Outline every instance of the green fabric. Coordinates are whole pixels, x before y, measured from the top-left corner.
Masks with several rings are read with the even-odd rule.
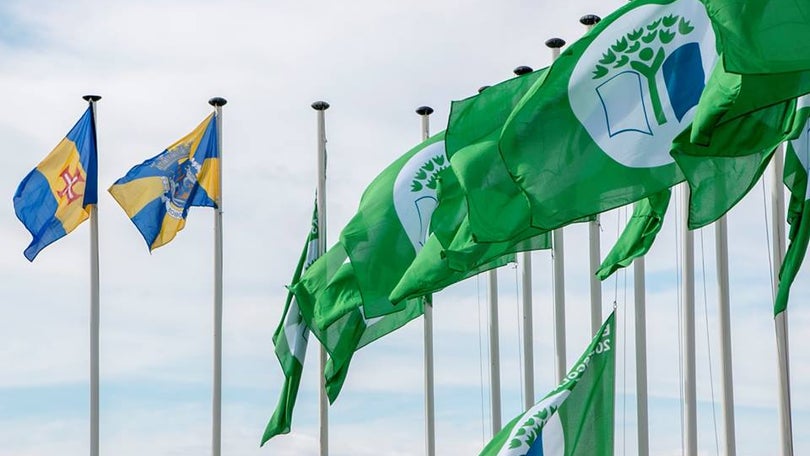
[[[340,243],[344,246],[354,270],[355,276],[361,291],[364,316],[371,318],[401,310],[401,306],[394,306],[388,298],[390,293],[414,258],[427,237],[428,222],[437,200],[438,174],[449,166],[444,149],[444,131],[421,143],[396,160],[378,175],[363,193],[357,213],[341,232]],[[323,306],[318,309],[325,312],[317,315],[320,321],[329,323],[340,317],[346,310],[340,302],[333,306]],[[347,303],[352,308],[355,303]]]
[[[308,340],[309,330],[302,316],[292,291],[288,293],[280,323],[274,333],[273,338],[275,353],[282,368],[285,378],[278,404],[265,429],[260,445],[264,445],[268,440],[277,435],[289,433],[291,427],[293,410],[299,389]],[[297,282],[306,268],[318,258],[318,215],[316,206],[312,218],[311,228],[292,278],[292,283]]]
[[[810,124],[807,119],[810,115],[810,108],[802,106],[798,111],[791,140],[787,142],[784,173],[784,182],[791,192],[788,214],[788,221],[790,225],[789,240],[789,245],[779,273],[779,283],[773,313],[777,315],[787,308],[791,286],[795,279],[803,262],[810,239],[810,205],[808,201],[808,172],[810,172]],[[809,101],[804,97],[805,104]]]
[[[605,280],[618,269],[629,266],[634,259],[644,256],[649,250],[662,227],[665,214],[671,198],[671,191],[668,189],[636,203],[632,217],[613,247],[603,261],[595,275],[601,280]]]
[[[445,133],[440,133],[415,147],[398,159],[375,178],[364,193],[357,213],[342,231],[340,241],[310,268],[292,288],[305,320],[330,355],[330,361],[326,370],[327,391],[331,401],[335,400],[346,377],[353,354],[356,350],[402,326],[422,313],[424,305],[419,293],[404,301],[395,304],[388,298],[426,241],[424,232],[438,225],[430,220],[437,201],[455,192],[449,183],[442,183],[443,193],[438,192],[440,175],[448,173],[443,139]],[[477,270],[461,272],[450,270],[443,261],[422,270],[434,275],[420,278],[422,284],[429,284],[432,291],[475,274]],[[510,251],[504,251],[481,265],[489,268],[510,260]],[[455,198],[455,204],[460,207],[464,201],[463,196]],[[443,207],[448,212],[457,212],[458,208],[448,208],[446,203]]]
[[[447,152],[452,168],[442,171],[439,177],[439,203],[432,216],[430,237],[389,297],[394,302],[431,293],[478,273],[501,266],[514,260],[514,253],[522,251],[550,248],[550,234],[537,230],[527,233],[528,239],[498,243],[483,243],[473,238],[469,226],[468,208],[464,195],[469,191],[478,191],[477,183],[470,187],[458,180],[453,168],[466,159],[475,160],[478,165],[494,173],[499,169],[503,170],[497,147],[497,139],[502,124],[510,114],[512,108],[532,84],[546,75],[544,69],[517,78],[513,78],[486,89],[477,95],[452,104],[446,139]],[[496,189],[490,188],[483,190],[497,195],[509,190],[520,192],[514,183],[506,176],[501,175],[501,187]]]
[[[498,144],[502,127],[511,114],[512,110],[532,87],[543,82],[548,74],[547,69],[542,69],[526,75],[508,80],[486,89],[478,95],[459,101],[453,102],[448,122],[447,139],[447,152],[462,190],[467,197],[466,214],[474,224],[480,222],[481,230],[476,232],[475,242],[486,242],[501,241],[505,239],[492,236],[486,231],[484,222],[498,226],[521,226],[527,222],[528,206],[521,189],[512,180],[501,159]],[[447,236],[438,236],[446,248],[456,236],[454,232]],[[487,219],[485,214],[497,213],[500,219]],[[510,239],[519,233],[511,233]]]
[[[534,406],[514,419],[495,435],[482,451],[480,456],[519,456],[543,454],[543,441],[561,441],[564,448],[556,448],[554,453],[566,456],[612,456],[614,448],[615,367],[615,311],[603,324],[588,347],[557,388],[548,394]],[[559,436],[560,430],[553,425],[551,421],[558,421],[563,435]]]
[[[690,0],[637,0],[626,4],[600,22],[590,33],[572,45],[552,64],[545,78],[539,78],[523,96],[502,128],[499,145],[503,167],[495,160],[477,160],[473,150],[467,163],[451,156],[454,171],[465,189],[474,187],[472,183],[486,183],[466,193],[472,238],[480,242],[500,242],[522,238],[528,229],[551,230],[575,220],[637,201],[688,179],[691,188],[690,227],[696,228],[717,219],[743,197],[765,166],[783,131],[778,130],[789,119],[791,98],[810,90],[810,73],[803,67],[792,73],[736,75],[722,65],[716,51],[727,52],[729,44],[713,34],[718,24],[711,23],[703,4]],[[732,60],[724,53],[726,66]]]
[[[674,140],[672,154],[690,185],[689,229],[695,229],[708,225],[721,217],[743,198],[759,179],[767,166],[775,148],[787,137],[792,124],[795,111],[795,100],[785,101],[724,123],[715,129],[710,146],[701,146],[690,142],[690,131],[685,131]]]
[[[810,34],[810,4],[800,0],[702,0],[713,20],[719,41],[723,44],[725,51],[724,62],[730,72],[746,74],[774,73],[810,70],[810,43],[807,39]]]
[[[483,209],[477,218],[470,218],[474,234],[484,233],[494,240],[504,240],[530,226],[551,231],[574,220],[628,204],[671,187],[683,179],[677,167],[667,156],[669,142],[662,140],[652,150],[641,144],[635,156],[623,157],[629,164],[620,163],[613,153],[602,149],[612,141],[634,135],[647,142],[679,133],[688,119],[664,112],[660,98],[664,88],[656,86],[653,76],[663,65],[664,59],[678,42],[670,41],[671,45],[663,45],[658,35],[686,40],[704,40],[711,27],[696,28],[693,24],[704,14],[700,5],[679,0],[664,1],[638,0],[627,4],[601,21],[590,33],[566,49],[551,67],[545,80],[535,84],[522,99],[504,126],[500,141],[501,154],[507,170],[529,201],[530,213],[507,217],[498,211],[485,211],[489,205],[482,195],[477,204]],[[617,127],[617,132],[610,132],[610,121],[600,120],[607,112],[600,103],[603,87],[629,74],[634,75],[642,86],[650,86],[652,111],[644,115],[653,134],[634,133],[633,128]],[[577,115],[573,96],[587,98],[589,111]],[[648,44],[645,30],[651,30],[652,41]],[[689,17],[683,17],[679,9],[686,7]],[[653,59],[644,64],[642,57]]]
[[[715,67],[700,99],[691,131],[691,142],[705,146],[711,142],[714,129],[726,122],[775,104],[787,102],[810,91],[810,71],[756,75],[740,75],[727,72],[721,60]]]

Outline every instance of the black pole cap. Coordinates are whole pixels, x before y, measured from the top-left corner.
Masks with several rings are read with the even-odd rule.
[[[513,71],[515,75],[519,76],[530,73],[534,70],[530,67],[528,66],[517,66]]]
[[[602,20],[599,16],[591,14],[583,15],[580,19],[580,23],[586,26],[591,26],[596,24],[600,22]]]
[[[489,88],[491,86],[487,85],[483,85],[485,86],[481,86],[478,90],[478,93],[480,93]]]
[[[89,95],[84,95],[82,98],[86,101],[91,102],[95,102],[99,101],[102,97],[100,95],[96,95],[88,94]]]
[[[415,112],[420,115],[423,116],[429,115],[433,113],[434,112],[433,108],[432,108],[428,106],[422,106],[418,108],[417,108]]]
[[[208,100],[209,104],[215,107],[219,107],[224,106],[227,102],[227,100],[221,97],[214,97]]]
[[[564,40],[560,38],[549,38],[545,43],[546,46],[550,48],[557,48],[557,49],[561,48],[566,44],[565,40]]]
[[[330,107],[329,103],[328,103],[324,101],[317,101],[313,103],[312,103],[311,107],[316,110],[319,111],[324,111]]]

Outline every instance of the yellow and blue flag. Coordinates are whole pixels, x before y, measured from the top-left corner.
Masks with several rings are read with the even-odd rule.
[[[34,238],[24,252],[26,258],[31,262],[42,249],[69,233],[90,216],[90,206],[97,204],[97,154],[94,115],[89,107],[77,123],[51,153],[42,160],[23,180],[18,187],[13,199],[16,215]]]
[[[170,242],[183,227],[190,207],[195,206],[217,207],[220,195],[219,168],[219,158],[217,148],[216,116],[213,112],[193,131],[156,156],[132,168],[127,174],[112,185],[109,190],[144,237],[150,251]]]

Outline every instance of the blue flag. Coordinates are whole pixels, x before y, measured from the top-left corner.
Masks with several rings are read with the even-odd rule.
[[[21,182],[14,196],[13,201],[16,215],[34,238],[24,252],[26,258],[31,262],[42,249],[69,233],[90,216],[90,206],[97,203],[97,154],[94,119],[92,109],[88,108],[77,123],[51,153],[42,160]]]
[[[131,219],[143,236],[150,251],[171,241],[184,226],[189,209],[193,206],[217,207],[220,191],[216,120],[213,112],[193,131],[156,156],[132,168],[127,174],[112,185],[109,191]]]

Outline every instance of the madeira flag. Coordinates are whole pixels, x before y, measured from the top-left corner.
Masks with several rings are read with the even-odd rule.
[[[26,258],[31,262],[42,249],[72,231],[90,215],[90,206],[97,204],[97,157],[95,123],[92,108],[88,108],[77,123],[51,153],[42,160],[23,180],[18,187],[13,199],[16,215],[32,235],[34,239],[24,252]]]
[[[109,188],[110,192],[142,234],[150,250],[160,247],[172,240],[178,231],[182,230],[190,207],[195,206],[217,207],[220,193],[219,170],[219,160],[217,146],[216,116],[213,112],[193,131],[156,156],[136,166]]]

